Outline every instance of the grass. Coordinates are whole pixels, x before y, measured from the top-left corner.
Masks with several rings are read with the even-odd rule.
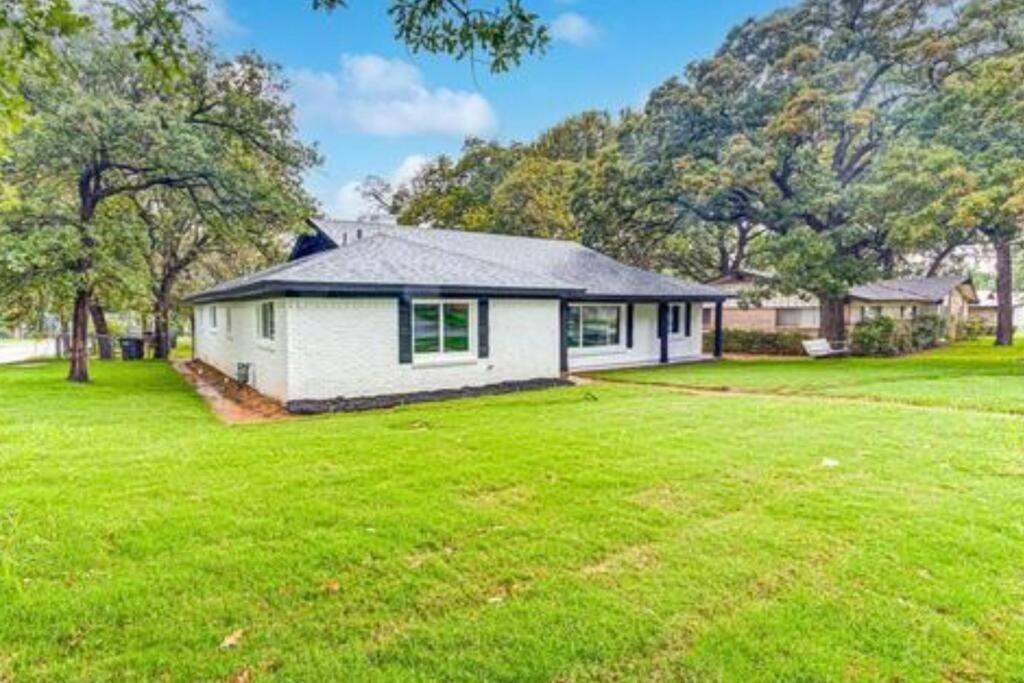
[[[884,359],[865,358],[797,359],[763,359],[696,365],[678,365],[667,368],[646,368],[618,371],[601,375],[606,379],[640,384],[651,383],[697,389],[726,390],[768,394],[858,398],[985,411],[1024,413],[1024,347],[994,348],[990,339],[982,339],[908,357]]]
[[[861,376],[905,399],[971,392],[973,410],[953,413],[907,405],[801,397],[688,395],[659,386],[601,384],[368,413],[239,426],[221,425],[165,364],[96,362],[94,385],[68,386],[61,364],[0,368],[0,681],[228,680],[246,674],[253,680],[632,680],[1015,679],[1024,669],[1024,420],[982,408],[1011,386],[1021,349],[1004,353],[969,345],[920,358],[874,363],[735,363],[615,375],[621,379],[815,393],[855,387]],[[236,647],[221,649],[225,636],[242,630]],[[974,392],[979,377],[995,382]]]

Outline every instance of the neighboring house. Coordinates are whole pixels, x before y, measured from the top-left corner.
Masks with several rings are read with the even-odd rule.
[[[258,390],[299,411],[344,407],[339,399],[392,396],[557,380],[570,371],[702,359],[702,305],[706,302],[722,303],[728,296],[720,290],[629,267],[576,243],[481,233],[316,220],[313,233],[299,238],[288,262],[194,295],[195,357],[230,375],[245,374]],[[720,355],[722,333],[718,327],[716,355]]]
[[[970,275],[951,275],[935,277],[884,280],[852,288],[850,292],[847,317],[848,323],[854,324],[884,315],[895,319],[910,320],[920,315],[935,314],[947,320],[949,338],[955,339],[960,328],[968,319],[970,305],[979,300]]]
[[[852,288],[847,300],[846,319],[848,326],[879,315],[908,320],[925,313],[938,314],[949,320],[951,336],[955,336],[957,327],[968,319],[968,304],[978,299],[972,283],[967,275],[883,280]],[[723,321],[726,329],[743,329],[767,332],[796,331],[811,335],[816,334],[819,326],[819,302],[815,296],[776,296],[748,304],[743,300],[743,294],[771,284],[772,274],[745,269],[732,276],[717,279],[709,283],[737,297],[724,304]]]
[[[973,320],[979,320],[988,328],[995,328],[997,324],[997,314],[998,308],[996,291],[978,291],[978,303],[972,303],[969,312],[969,318]],[[1013,323],[1015,328],[1020,328],[1024,323],[1024,297],[1015,293],[1013,299],[1014,310],[1013,315]]]
[[[732,275],[715,279],[708,283],[731,294],[735,297],[725,302],[723,312],[723,324],[726,329],[742,329],[766,332],[795,331],[811,334],[816,332],[819,326],[819,308],[817,299],[812,296],[775,296],[759,300],[755,303],[744,301],[743,294],[770,284],[773,276],[769,273],[752,270],[741,270]],[[705,307],[705,322],[712,319],[711,307]]]

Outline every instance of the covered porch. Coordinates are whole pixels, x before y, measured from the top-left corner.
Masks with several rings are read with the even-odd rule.
[[[659,298],[622,297],[618,298],[566,299],[561,302],[561,336],[560,355],[562,372],[584,371],[614,368],[713,360],[721,357],[723,348],[723,299],[711,300],[704,297],[663,299]],[[711,303],[715,309],[711,323],[713,330],[710,354],[703,348],[704,330],[702,311],[704,303]]]

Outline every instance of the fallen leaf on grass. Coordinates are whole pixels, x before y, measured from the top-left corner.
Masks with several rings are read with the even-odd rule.
[[[251,670],[247,667],[240,670],[234,674],[228,679],[230,683],[250,683],[252,679],[251,674]]]
[[[225,637],[220,644],[220,649],[225,650],[237,647],[240,643],[244,634],[244,629],[237,629]]]
[[[324,594],[332,595],[337,594],[340,590],[340,582],[336,580],[329,580],[321,584],[321,589]]]

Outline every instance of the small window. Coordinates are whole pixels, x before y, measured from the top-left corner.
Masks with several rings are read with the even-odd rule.
[[[710,327],[713,321],[713,309],[709,307],[703,307],[702,310],[702,325],[705,327]]]
[[[465,353],[470,351],[470,304],[463,302],[449,303],[415,303],[413,307],[413,349],[416,354],[454,353]]]
[[[792,309],[780,308],[776,310],[776,326],[780,328],[799,328],[803,326],[803,317],[801,309]]]
[[[218,326],[217,307],[215,306],[210,306],[209,311],[209,321],[211,330],[216,330]]]
[[[590,348],[620,345],[622,309],[619,305],[577,305],[570,307],[567,335],[568,347],[583,348]]]
[[[225,307],[225,326],[227,334],[230,335],[232,334],[232,309],[229,307]]]
[[[275,339],[276,326],[275,315],[275,309],[273,301],[260,304],[258,311],[258,327],[259,337],[264,340],[271,341]]]
[[[680,334],[681,325],[680,327],[681,316],[680,305],[671,305],[671,334],[676,335]]]

